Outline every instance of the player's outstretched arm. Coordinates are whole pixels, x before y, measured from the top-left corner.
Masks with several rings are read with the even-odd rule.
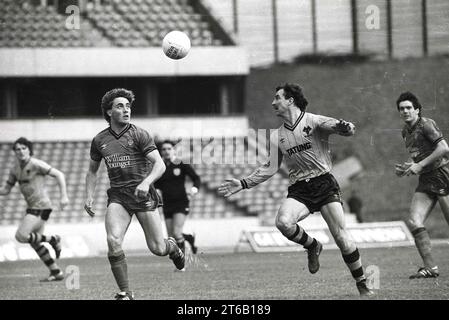
[[[69,200],[67,194],[66,182],[64,173],[57,169],[53,168],[52,167],[50,171],[48,174],[52,177],[56,179],[59,187],[60,193],[60,209],[63,210],[65,206],[69,203]]]
[[[1,188],[0,189],[0,195],[8,195],[15,184],[17,180],[15,176],[11,170],[10,169],[8,180],[7,178],[6,184]]]
[[[92,211],[93,200],[93,196],[95,191],[97,179],[97,174],[99,167],[101,163],[100,161],[90,160],[89,167],[86,177],[86,184],[85,188],[86,192],[86,198],[84,208],[88,214],[92,217],[96,214]]]
[[[319,124],[320,128],[331,133],[338,134],[342,136],[351,136],[355,134],[355,125],[352,123],[339,118],[339,120],[331,118],[327,118],[326,120]]]
[[[228,197],[242,190],[243,188],[242,184],[241,184],[240,180],[233,178],[229,178],[231,179],[227,179],[219,186],[218,190],[219,194],[225,197]]]
[[[0,189],[0,195],[5,196],[3,195],[8,195],[10,192],[12,188],[12,186],[8,184],[7,184],[1,188]]]

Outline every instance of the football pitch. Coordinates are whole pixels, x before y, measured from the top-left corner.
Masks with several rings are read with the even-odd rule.
[[[338,250],[324,250],[320,257],[321,267],[317,274],[311,275],[307,268],[307,256],[305,252],[271,253],[199,253],[188,261],[186,272],[174,272],[174,267],[168,257],[142,256],[128,256],[128,269],[131,287],[137,299],[171,300],[212,299],[224,300],[247,299],[292,299],[296,300],[309,299],[359,299],[357,290]],[[79,287],[76,277],[55,283],[40,283],[39,279],[48,274],[40,260],[0,263],[0,299],[112,299],[117,290],[106,256],[97,258],[63,259],[58,262],[63,269],[70,268],[79,269]],[[365,269],[378,270],[377,279],[373,283],[379,286],[375,299],[449,299],[449,244],[434,245],[433,252],[440,269],[440,277],[436,279],[409,280],[408,276],[417,270],[420,260],[415,247],[360,249]]]

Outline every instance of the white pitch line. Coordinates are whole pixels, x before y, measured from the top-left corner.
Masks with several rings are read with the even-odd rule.
[[[23,274],[21,275],[0,275],[0,278],[22,278],[33,277],[33,275],[29,274]]]

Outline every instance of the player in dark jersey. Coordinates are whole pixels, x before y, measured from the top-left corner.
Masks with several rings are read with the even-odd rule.
[[[133,92],[122,88],[116,88],[106,93],[102,98],[101,106],[104,117],[110,126],[95,136],[91,144],[89,169],[86,178],[86,193],[85,210],[93,217],[92,206],[97,177],[97,173],[102,159],[105,160],[111,187],[107,192],[108,196],[108,205],[105,220],[108,248],[108,256],[113,274],[120,289],[119,293],[114,297],[118,300],[130,300],[135,297],[129,287],[126,258],[122,248],[123,240],[134,213],[143,229],[148,247],[153,254],[160,256],[168,255],[178,269],[184,269],[184,255],[173,238],[164,239],[158,208],[161,203],[153,184],[165,172],[165,165],[159,154],[152,138],[148,132],[130,123],[132,104],[135,98]]]
[[[185,252],[185,240],[190,244],[193,253],[196,254],[197,248],[194,243],[195,239],[194,235],[183,233],[183,229],[187,215],[189,214],[189,200],[188,196],[191,197],[198,193],[201,181],[192,166],[184,163],[176,157],[173,141],[166,140],[161,143],[160,151],[166,166],[166,171],[162,176],[155,184],[156,189],[161,191],[163,199],[163,210],[168,234],[175,238],[179,247]],[[188,195],[186,192],[185,185],[186,175],[192,180],[193,185]]]
[[[251,188],[267,180],[277,172],[284,159],[289,171],[289,185],[287,197],[280,206],[276,219],[276,226],[284,236],[290,240],[303,246],[308,251],[308,265],[310,273],[315,273],[320,269],[319,256],[323,248],[320,242],[309,235],[298,223],[312,213],[316,211],[320,211],[342,254],[343,259],[356,282],[356,286],[361,296],[371,296],[375,293],[367,287],[365,274],[358,249],[345,228],[344,214],[339,185],[330,172],[332,165],[328,141],[330,134],[338,134],[344,136],[352,136],[355,132],[355,126],[348,122],[305,112],[308,102],[302,93],[302,89],[298,84],[286,84],[277,88],[272,104],[274,111],[285,123],[270,136],[270,152],[268,161],[248,176],[241,179],[229,179],[219,187],[219,193],[227,197],[242,190]]]
[[[33,147],[32,142],[22,136],[13,143],[13,150],[15,153],[17,161],[10,171],[7,183],[4,187],[0,189],[0,195],[8,195],[16,182],[19,184],[20,190],[27,203],[27,207],[26,214],[20,224],[15,236],[17,241],[21,243],[29,243],[50,271],[50,276],[40,281],[47,282],[64,280],[64,274],[51,256],[48,250],[42,243],[48,242],[53,248],[57,259],[61,256],[61,238],[57,235],[45,235],[44,232],[45,225],[52,211],[52,205],[45,187],[45,178],[47,175],[56,179],[61,193],[60,204],[61,211],[69,202],[67,195],[65,177],[63,173],[43,161],[33,157]]]
[[[397,108],[401,117],[405,124],[402,133],[406,148],[410,154],[410,159],[402,164],[396,164],[396,172],[397,176],[419,175],[419,182],[413,197],[410,210],[410,214],[406,222],[415,239],[415,243],[424,264],[416,273],[410,276],[411,279],[422,278],[434,278],[439,276],[439,270],[432,257],[430,237],[424,225],[425,221],[438,201],[446,219],[449,224],[449,161],[448,157],[449,147],[435,121],[429,118],[421,117],[422,107],[417,97],[412,92],[403,92],[396,101]]]

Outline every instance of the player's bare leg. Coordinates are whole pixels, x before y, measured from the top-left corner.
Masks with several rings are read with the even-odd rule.
[[[442,210],[444,216],[449,226],[449,195],[446,196],[440,196],[438,197],[438,201]]]
[[[166,218],[165,221],[167,232],[167,233],[169,237],[173,237],[173,219],[171,218]]]
[[[42,261],[48,268],[50,271],[50,276],[41,281],[45,281],[47,282],[63,280],[64,278],[64,274],[51,256],[47,248],[42,244],[43,240],[50,241],[53,237],[47,237],[43,235],[45,223],[41,218],[27,213],[20,224],[15,236],[17,241],[21,243],[29,243],[30,245],[36,252]]]
[[[344,212],[341,203],[337,202],[332,202],[325,205],[321,208],[321,212],[322,216],[326,222],[331,233],[342,254],[343,258],[356,282],[360,295],[365,296],[369,296],[374,294],[366,285],[366,278],[358,249],[345,228]]]
[[[183,252],[185,253],[185,240],[183,232],[184,225],[186,220],[186,215],[182,213],[176,213],[174,214],[173,215],[173,236],[175,239],[177,243],[178,247],[180,247]]]
[[[125,255],[122,249],[122,245],[124,237],[131,221],[132,217],[122,205],[116,203],[112,203],[108,206],[105,220],[105,224],[107,236],[108,252],[108,258],[111,266],[111,270],[113,274],[120,291],[115,297],[118,300],[129,300],[133,299],[133,294],[131,290],[130,292],[127,268],[127,263]]]
[[[416,192],[413,197],[410,210],[410,215],[406,222],[409,229],[414,237],[416,246],[425,266],[420,268],[417,273],[410,276],[411,279],[422,278],[433,278],[439,276],[438,270],[431,253],[431,243],[429,235],[424,225],[424,223],[437,202],[437,200],[422,192]]]
[[[322,250],[322,245],[315,239],[309,236],[304,229],[297,224],[300,221],[307,217],[310,213],[305,205],[291,198],[287,198],[283,202],[276,217],[276,226],[284,236],[290,240],[303,246],[308,251],[308,268],[311,273],[316,273],[319,269],[319,256]]]
[[[153,211],[140,212],[136,213],[137,218],[143,229],[148,247],[152,253],[156,255],[161,256],[169,255],[169,257],[173,262],[178,270],[183,270],[185,263],[185,259],[184,254],[180,248],[178,247],[174,238],[170,237],[168,239],[164,239],[162,229],[162,224],[157,209]]]

